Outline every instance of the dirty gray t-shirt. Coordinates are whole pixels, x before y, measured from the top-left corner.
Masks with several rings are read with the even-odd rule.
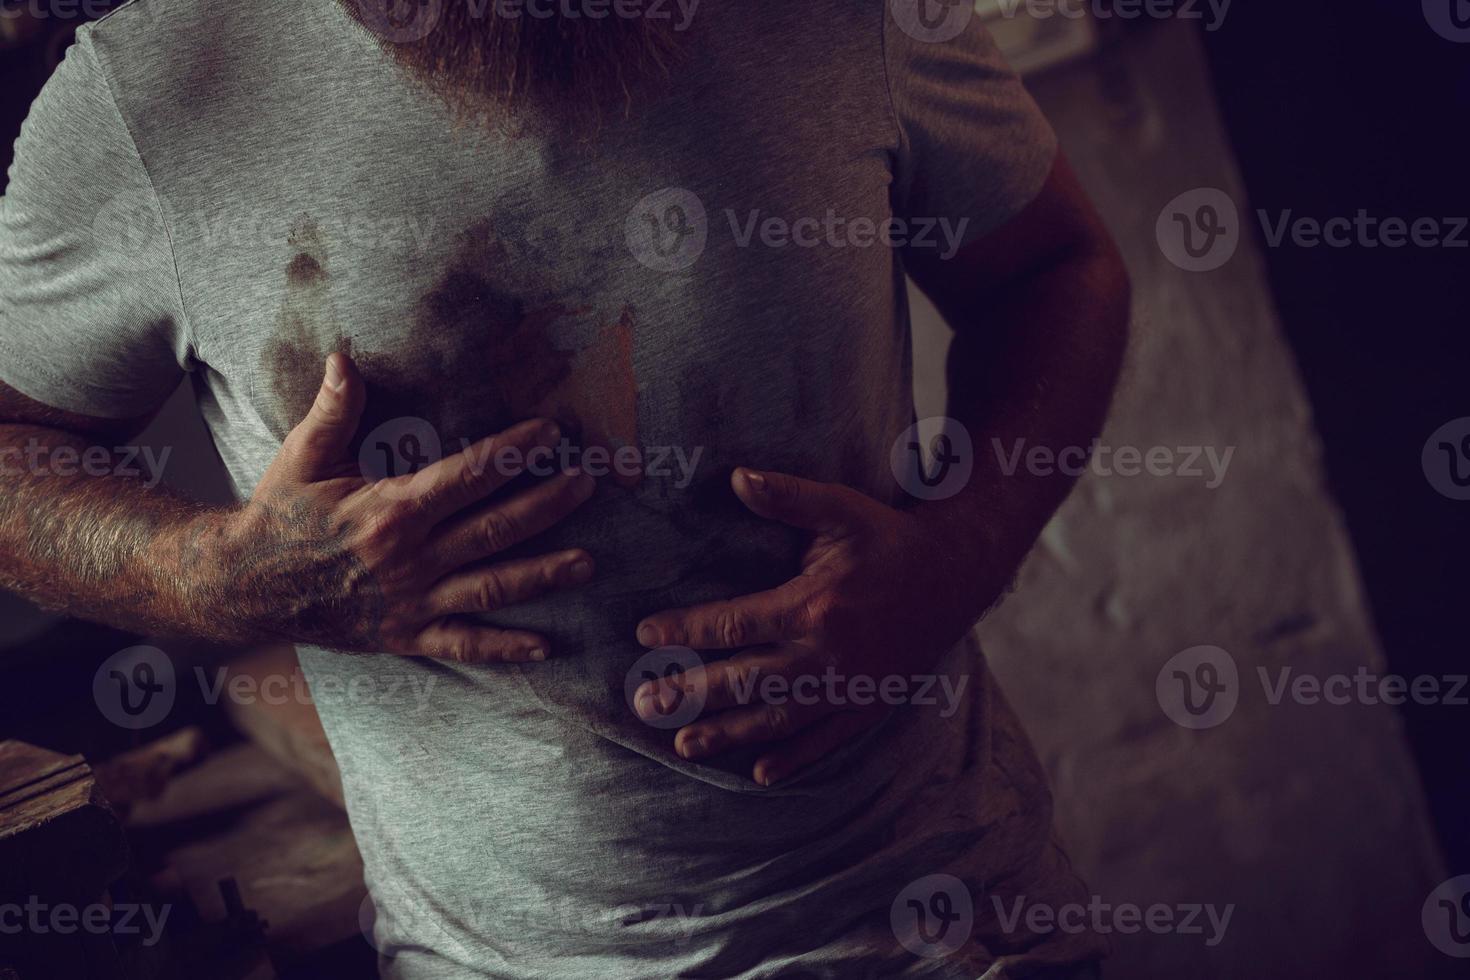
[[[639,618],[656,610],[765,589],[794,573],[801,537],[743,511],[727,489],[728,468],[741,463],[850,485],[890,503],[901,496],[888,451],[913,418],[903,253],[878,231],[944,254],[997,228],[1036,196],[1056,153],[1053,135],[976,20],[948,41],[879,0],[749,0],[696,7],[687,59],[668,94],[605,126],[590,148],[543,135],[508,136],[455,120],[330,0],[136,0],[80,34],[28,118],[0,210],[0,379],[46,404],[103,418],[145,414],[186,377],[239,495],[247,497],[314,393],[327,352],[350,348],[370,384],[362,451],[391,467],[546,413],[573,423],[586,444],[641,447],[651,472],[632,489],[604,480],[593,500],[536,547],[585,546],[597,556],[597,581],[495,617],[551,634],[553,659],[520,667],[463,667],[419,659],[300,650],[342,777],[377,914],[371,933],[388,975],[401,977],[1006,976],[1040,962],[1072,962],[1096,952],[1091,935],[1028,933],[1010,917],[1016,900],[1052,905],[1086,898],[1051,839],[1050,802],[1034,756],[971,643],[950,652],[929,698],[900,707],[882,727],[797,779],[768,790],[749,780],[749,757],[693,765],[671,754],[672,732],[639,723],[624,700]]]

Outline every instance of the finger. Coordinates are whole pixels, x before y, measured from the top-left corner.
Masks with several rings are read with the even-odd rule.
[[[637,628],[637,641],[650,648],[675,645],[707,650],[732,649],[799,639],[813,631],[816,624],[810,600],[817,592],[817,584],[799,577],[774,589],[737,598],[657,613],[644,619]]]
[[[633,707],[643,721],[653,722],[668,717],[683,703],[691,700],[700,705],[700,715],[759,703],[763,684],[772,676],[790,682],[801,673],[806,663],[795,644],[768,651],[753,651],[646,682],[634,692]]]
[[[595,480],[581,471],[571,470],[531,487],[504,501],[499,501],[441,527],[429,541],[428,554],[438,569],[454,569],[484,559],[540,534],[566,517],[589,499],[595,489]]]
[[[554,590],[583,584],[591,578],[594,568],[591,556],[583,550],[573,549],[554,554],[516,560],[451,575],[436,584],[427,597],[432,614],[438,616],[473,613],[488,613],[524,602]]]
[[[753,778],[757,783],[768,787],[792,777],[854,739],[881,720],[881,714],[869,712],[843,712],[830,715],[813,723],[789,740],[758,759],[753,770]]]
[[[419,633],[415,645],[417,655],[463,664],[517,663],[546,660],[550,646],[545,638],[535,633],[516,630],[504,630],[467,620],[450,617],[436,621]]]
[[[852,527],[861,520],[864,504],[873,502],[856,491],[838,484],[822,483],[779,473],[758,471],[742,467],[732,472],[731,481],[735,493],[748,508],[760,516],[819,533],[836,533]]]
[[[416,499],[425,517],[432,523],[437,523],[480,501],[529,469],[541,475],[550,475],[556,471],[554,451],[563,436],[555,421],[538,418],[519,423],[493,436],[481,440],[414,473],[384,481],[387,489],[402,497]]]
[[[334,352],[327,358],[322,383],[306,416],[287,436],[283,443],[282,454],[290,475],[305,483],[316,482],[334,475],[348,458],[348,450],[362,414],[366,398],[365,386],[350,357],[340,352]]]
[[[784,740],[795,735],[833,710],[822,698],[806,703],[786,697],[778,702],[744,706],[711,715],[680,729],[675,738],[674,749],[682,757],[689,760],[703,759],[740,746]]]

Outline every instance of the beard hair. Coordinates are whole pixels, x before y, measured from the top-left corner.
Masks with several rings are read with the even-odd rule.
[[[630,116],[637,103],[657,97],[668,87],[685,42],[672,17],[621,17],[609,9],[605,17],[567,16],[560,1],[510,6],[502,0],[339,0],[349,14],[375,37],[388,56],[444,100],[457,117],[489,122],[515,134],[540,129],[589,137],[608,119]]]

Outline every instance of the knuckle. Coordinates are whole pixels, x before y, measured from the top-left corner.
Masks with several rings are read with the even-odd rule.
[[[474,601],[480,611],[493,611],[502,608],[506,603],[508,591],[500,576],[492,572],[484,574],[476,584],[475,589]]]
[[[304,462],[318,454],[326,441],[325,434],[319,429],[303,426],[295,429],[288,433],[281,446],[280,455],[292,463]]]
[[[467,637],[457,636],[448,641],[443,648],[444,658],[452,662],[464,664],[470,663],[473,658],[473,646]]]
[[[386,508],[380,508],[370,512],[364,520],[363,535],[368,544],[377,544],[390,540],[396,529],[390,510]]]
[[[808,597],[803,601],[798,614],[801,621],[798,625],[806,627],[803,632],[821,633],[830,628],[836,616],[836,604],[828,593],[822,592]]]
[[[486,513],[481,520],[480,531],[483,544],[490,552],[500,552],[516,542],[516,522],[502,511],[493,510]]]
[[[791,714],[789,708],[783,704],[768,704],[764,709],[760,722],[766,731],[778,735],[787,733],[791,725]]]
[[[720,641],[727,647],[745,646],[753,632],[752,624],[748,615],[738,610],[728,609],[718,614],[715,624],[716,633]]]
[[[325,424],[334,425],[343,421],[345,417],[345,408],[340,399],[329,393],[327,388],[323,387],[318,389],[309,413],[318,421]]]
[[[466,455],[451,482],[455,490],[462,495],[473,497],[478,495],[481,489],[485,484],[488,468],[480,462],[478,457],[469,454],[467,449]]]

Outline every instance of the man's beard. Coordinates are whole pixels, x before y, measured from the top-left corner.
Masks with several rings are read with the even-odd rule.
[[[339,0],[351,15],[377,37],[386,53],[463,114],[492,121],[510,130],[547,129],[585,136],[610,118],[627,117],[638,102],[659,95],[669,82],[683,42],[682,25],[673,17],[620,17],[610,8],[601,18],[565,15],[561,0],[542,0],[538,3],[506,3],[502,0]]]

